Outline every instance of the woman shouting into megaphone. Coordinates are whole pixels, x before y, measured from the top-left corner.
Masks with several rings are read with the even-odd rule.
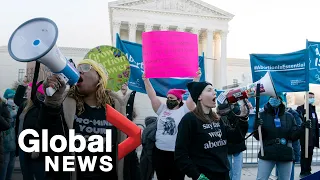
[[[56,135],[61,135],[67,138],[70,135],[68,130],[72,129],[76,134],[86,138],[95,135],[101,135],[101,137],[106,137],[106,129],[112,129],[112,149],[110,153],[105,150],[106,146],[103,146],[104,151],[92,153],[87,146],[83,152],[75,152],[76,157],[75,162],[78,165],[71,167],[76,169],[71,172],[65,171],[62,158],[66,156],[74,156],[67,147],[62,153],[54,152],[49,148],[49,154],[52,160],[55,155],[59,157],[59,171],[50,170],[47,174],[47,178],[55,180],[81,180],[104,179],[110,179],[119,180],[123,179],[123,175],[122,171],[123,167],[121,161],[117,161],[117,145],[125,139],[116,128],[106,121],[106,104],[112,105],[116,109],[120,111],[124,109],[118,96],[113,93],[106,90],[107,84],[107,73],[101,65],[95,61],[89,59],[85,59],[80,62],[77,68],[80,73],[80,78],[76,86],[72,87],[69,91],[65,91],[66,85],[62,79],[55,75],[48,77],[44,84],[44,89],[51,87],[58,91],[52,96],[46,96],[40,111],[39,124],[42,129],[48,129],[49,139]],[[112,158],[112,170],[106,172],[101,169],[101,158],[107,155]],[[88,156],[92,163],[95,156],[96,162],[94,165],[93,171],[89,171],[89,168],[83,168],[78,160],[81,156],[83,162]]]
[[[212,109],[216,107],[216,93],[211,83],[203,82],[190,82],[187,86],[193,100],[196,104],[196,108],[191,112],[187,113],[182,119],[179,125],[175,149],[175,160],[181,171],[194,180],[229,180],[229,175],[228,150],[227,143],[231,142],[238,143],[244,140],[241,134],[241,131],[246,130],[248,126],[246,117],[238,123],[237,128],[232,129],[224,124],[220,118]],[[246,110],[241,113],[241,114],[245,114]]]

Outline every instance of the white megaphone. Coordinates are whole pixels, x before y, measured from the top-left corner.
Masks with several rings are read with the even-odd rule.
[[[53,73],[57,74],[64,79],[66,83],[70,85],[74,85],[78,82],[80,75],[76,68],[63,56],[56,44],[58,36],[58,29],[56,24],[52,20],[45,18],[35,18],[25,22],[16,29],[11,36],[9,40],[8,46],[8,50],[11,57],[17,61],[22,62],[26,62],[37,61],[43,64],[49,68]],[[46,94],[51,97],[56,91],[56,90],[50,87],[46,89]]]
[[[269,71],[261,78],[261,79],[256,82],[255,82],[244,87],[240,87],[235,89],[232,89],[223,93],[220,93],[217,99],[218,103],[223,104],[227,103],[230,104],[234,103],[240,100],[247,99],[251,97],[255,97],[256,95],[257,84],[260,83],[260,95],[263,96],[276,96],[276,89],[275,89],[273,81]]]

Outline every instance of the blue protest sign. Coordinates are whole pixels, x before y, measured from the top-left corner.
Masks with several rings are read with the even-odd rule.
[[[319,50],[320,46],[320,42],[312,42],[307,40],[306,45],[307,51],[308,49],[309,57],[309,63],[307,64],[309,68],[309,83],[312,84],[320,84],[320,55]]]
[[[307,91],[309,90],[309,86],[308,67],[306,67],[306,63],[308,59],[308,53],[306,49],[300,51],[284,54],[250,54],[250,59],[251,67],[253,82],[257,81],[263,77],[269,70],[275,86],[276,92],[294,92]]]

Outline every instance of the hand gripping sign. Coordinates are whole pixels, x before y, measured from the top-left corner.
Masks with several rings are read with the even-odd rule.
[[[123,158],[128,154],[138,147],[141,143],[141,129],[135,124],[124,116],[109,105],[106,105],[106,117],[107,121],[123,132],[127,135],[128,135],[128,138],[118,145],[118,160],[122,159]]]

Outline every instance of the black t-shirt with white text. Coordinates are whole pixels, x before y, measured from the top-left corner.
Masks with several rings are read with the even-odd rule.
[[[175,158],[178,166],[185,174],[193,179],[197,179],[202,172],[205,175],[210,179],[219,174],[228,174],[229,170],[229,163],[227,158],[228,152],[227,142],[240,143],[243,139],[240,129],[244,128],[247,123],[239,122],[239,128],[232,130],[223,124],[222,120],[215,122],[209,123],[205,123],[196,117],[192,112],[188,112],[182,119],[179,125],[178,129],[178,133],[176,141],[175,154]]]
[[[106,129],[112,129],[112,152],[110,153],[105,152],[105,144],[103,145],[104,149],[104,152],[93,153],[89,152],[86,147],[86,150],[80,153],[76,153],[76,156],[82,156],[84,161],[84,156],[90,156],[91,162],[93,156],[98,156],[95,164],[95,168],[93,172],[89,172],[88,167],[85,172],[81,172],[79,165],[77,167],[77,179],[80,180],[106,179],[104,178],[115,180],[117,179],[116,167],[117,153],[117,129],[108,122],[106,120],[106,113],[105,108],[99,108],[91,107],[86,104],[84,104],[85,111],[81,115],[75,116],[74,124],[75,134],[84,136],[86,139],[92,135],[101,135],[105,139]],[[99,166],[103,164],[100,163],[100,157],[109,155],[112,159],[113,169],[109,172],[105,172],[101,171]],[[88,141],[87,144],[88,146]]]

